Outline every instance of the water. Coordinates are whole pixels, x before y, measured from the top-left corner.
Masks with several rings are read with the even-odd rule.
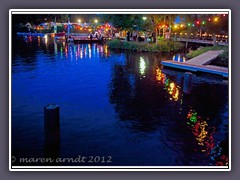
[[[52,152],[55,156],[63,158],[76,158],[80,156],[88,157],[87,162],[63,162],[56,165],[127,166],[189,166],[227,165],[228,161],[228,83],[220,78],[201,75],[194,76],[194,83],[191,96],[187,96],[182,93],[183,78],[184,72],[162,69],[161,60],[172,59],[179,54],[169,54],[165,55],[157,54],[118,52],[110,51],[106,45],[94,44],[67,44],[62,41],[56,42],[52,37],[44,38],[33,38],[17,39],[13,45],[12,76],[12,155],[18,159],[23,157],[32,158],[46,157],[44,134],[44,120],[43,107],[51,102],[60,105],[60,140]],[[21,163],[16,160],[15,165],[34,165],[27,163]],[[95,158],[92,162],[88,160]]]

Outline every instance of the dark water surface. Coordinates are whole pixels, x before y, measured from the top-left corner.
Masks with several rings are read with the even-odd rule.
[[[182,93],[183,77],[184,73],[171,70],[162,69],[161,60],[171,59],[181,61],[180,54],[169,54],[165,55],[157,54],[117,52],[110,51],[106,45],[94,44],[67,44],[62,41],[57,42],[49,38],[27,38],[13,41],[12,77],[12,154],[18,159],[23,157],[34,158],[46,157],[44,135],[44,120],[43,107],[51,102],[60,105],[60,139],[58,146],[52,149],[52,153],[59,157],[66,158],[76,158],[80,156],[93,157],[93,162],[63,163],[63,165],[93,165],[113,166],[117,165],[126,166],[130,165],[141,166],[164,166],[227,165],[228,159],[228,82],[216,77],[201,75],[194,76],[194,83],[191,96],[187,96]],[[16,165],[24,165],[17,161]],[[105,163],[101,160],[105,157]]]

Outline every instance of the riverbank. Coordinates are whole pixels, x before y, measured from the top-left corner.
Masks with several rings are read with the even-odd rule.
[[[224,67],[210,65],[212,64],[210,62],[224,52],[222,51],[224,50],[220,50],[216,51],[208,51],[204,53],[185,62],[175,62],[171,60],[161,62],[163,63],[161,64],[167,67],[173,68],[190,71],[193,72],[201,72],[213,74],[220,75],[224,77],[228,77],[228,68]]]
[[[173,41],[159,41],[156,45],[155,43],[141,42],[124,41],[116,40],[110,40],[112,41],[108,41],[107,44],[110,49],[116,49],[132,51],[139,52],[150,52],[154,53],[167,52],[175,52],[180,50],[183,49],[184,45],[184,44],[179,42]]]
[[[196,50],[192,51],[191,51],[185,56],[189,59],[191,59],[200,55],[208,51],[214,51],[223,50],[223,54],[222,52],[217,58],[212,61],[211,61],[210,65],[214,65],[224,67],[228,67],[228,63],[229,59],[228,56],[229,58],[228,46],[213,46],[209,47],[202,47]]]

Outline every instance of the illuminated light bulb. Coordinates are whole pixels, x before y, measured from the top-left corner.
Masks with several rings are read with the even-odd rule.
[[[218,20],[218,18],[214,18],[214,21],[217,22]]]
[[[188,27],[189,26],[192,24],[188,23]]]
[[[202,24],[205,24],[205,21],[203,21]]]

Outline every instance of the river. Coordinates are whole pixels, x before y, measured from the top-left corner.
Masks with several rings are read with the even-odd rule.
[[[73,158],[81,156],[96,159],[91,162],[63,162],[58,165],[101,166],[203,166],[226,165],[228,160],[228,82],[220,78],[199,74],[193,76],[194,83],[191,95],[187,96],[182,92],[184,72],[166,69],[161,66],[161,61],[169,59],[184,60],[186,59],[178,54],[157,54],[122,52],[112,51],[108,49],[106,45],[96,44],[68,44],[63,41],[57,41],[49,36],[48,38],[32,37],[15,39],[13,43],[12,56],[12,119],[11,123],[12,139],[12,155],[18,158],[36,158],[45,157],[44,122],[43,107],[51,102],[60,105],[60,138],[58,146],[52,149],[52,153],[61,158]],[[16,162],[16,165],[33,165],[21,163]]]

